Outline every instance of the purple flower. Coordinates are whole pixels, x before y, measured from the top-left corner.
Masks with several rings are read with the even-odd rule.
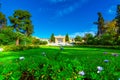
[[[96,72],[99,73],[103,70],[103,67],[99,66],[97,66],[98,71]]]
[[[85,74],[85,72],[83,71],[79,71],[79,73],[78,74],[82,76],[86,75]]]
[[[116,53],[112,53],[112,56],[116,56],[114,57],[120,56]]]
[[[108,63],[110,61],[108,60],[104,60],[105,63]]]
[[[98,71],[102,71],[103,69],[103,67],[99,66],[97,66]]]

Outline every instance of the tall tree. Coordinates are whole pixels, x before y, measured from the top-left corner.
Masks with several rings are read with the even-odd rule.
[[[55,37],[53,32],[50,38],[50,42],[55,42]]]
[[[101,36],[104,32],[105,31],[104,26],[104,18],[103,18],[101,13],[99,11],[98,13],[98,21],[93,23],[96,24],[97,24],[98,28],[97,36]]]
[[[14,15],[9,17],[9,18],[12,25],[12,26],[17,33],[18,33],[16,41],[16,45],[19,45],[19,33],[22,33],[26,35],[26,36],[30,36],[33,32],[33,27],[32,23],[30,19],[31,18],[31,14],[27,11],[21,10],[15,10],[14,14],[12,14]]]
[[[120,36],[120,5],[117,5],[117,15],[116,13],[117,17],[116,15],[117,22],[116,20],[116,25],[118,28],[117,35]]]
[[[7,20],[5,16],[1,11],[0,14],[0,28],[4,28],[6,26]]]
[[[69,42],[69,36],[70,35],[66,34],[65,39],[66,42]]]

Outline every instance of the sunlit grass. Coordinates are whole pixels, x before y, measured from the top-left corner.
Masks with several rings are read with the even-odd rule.
[[[112,53],[116,53],[120,54],[120,50],[107,49],[99,48],[92,48],[74,47],[64,47],[64,48],[61,52],[60,47],[46,46],[41,46],[40,48],[14,52],[0,52],[0,66],[1,64],[0,71],[3,76],[4,74],[4,78],[10,80],[7,78],[11,76],[17,80],[21,77],[23,72],[28,71],[34,75],[41,76],[39,75],[44,76],[44,79],[48,79],[44,75],[48,76],[48,73],[46,72],[48,68],[47,67],[51,66],[51,67],[54,71],[50,74],[54,76],[53,79],[60,79],[58,78],[64,79],[68,78],[76,79],[72,76],[77,76],[77,78],[89,78],[93,79],[102,80],[105,78],[110,79],[112,76],[113,78],[111,79],[116,79],[120,77],[120,72],[119,74],[120,69],[120,65],[119,64],[120,60],[120,56],[118,56],[116,57],[111,55]],[[97,72],[97,66],[99,66],[103,67],[103,71],[101,71],[100,76]],[[86,72],[85,73],[84,77],[79,77],[78,72],[80,71],[78,70]],[[38,67],[40,65],[42,64],[44,65],[43,69],[43,73],[39,72],[42,70]],[[22,56],[26,58],[23,60],[19,60],[19,56],[20,58]],[[104,60],[109,60],[108,64],[104,62]],[[37,71],[37,73],[30,72],[33,70]],[[61,65],[64,69],[61,72]],[[42,55],[43,51],[46,55],[47,56]],[[73,67],[76,67],[75,72],[73,68]],[[67,76],[63,78],[63,74]],[[104,52],[107,52],[107,54],[104,54]],[[101,78],[102,76],[106,76],[102,78]],[[70,71],[67,70],[70,68]],[[67,75],[70,74],[72,75]],[[74,72],[72,73],[70,72]],[[102,79],[99,79],[100,78]]]

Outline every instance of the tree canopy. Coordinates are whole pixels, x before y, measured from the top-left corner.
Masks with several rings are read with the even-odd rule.
[[[53,32],[50,38],[50,42],[55,42],[55,37]]]
[[[18,36],[22,35],[20,33],[27,35],[25,36],[30,36],[33,32],[33,27],[32,23],[30,19],[31,15],[28,11],[20,10],[15,10],[13,16],[9,16],[10,21],[12,25],[10,26],[14,28],[14,30],[19,34],[17,35],[16,36],[17,40],[16,41],[16,45],[19,45],[19,39],[20,37]]]
[[[13,28],[14,26],[15,31],[20,32],[27,35],[28,36],[30,36],[33,32],[33,27],[32,23],[30,19],[31,15],[28,11],[20,10],[15,10],[15,11],[13,15],[14,16],[9,16],[10,21],[12,25]]]
[[[117,32],[118,36],[120,36],[120,5],[117,5],[117,9],[116,13],[117,11],[116,17],[117,21],[116,22],[116,26],[118,27],[118,31]]]
[[[65,39],[66,42],[69,42],[69,36],[70,35],[66,34]]]
[[[78,34],[75,38],[75,42],[81,42],[82,40],[82,39]]]
[[[5,16],[1,11],[0,13],[0,28],[4,28],[6,26],[7,22],[7,20]]]

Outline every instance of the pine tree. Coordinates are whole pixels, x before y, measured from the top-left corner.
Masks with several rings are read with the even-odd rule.
[[[69,42],[69,36],[70,35],[66,34],[65,39],[66,42]]]
[[[120,5],[117,5],[117,14],[116,18],[117,22],[116,20],[116,26],[118,27],[117,34],[119,37],[120,35]]]
[[[55,39],[54,34],[53,32],[50,38],[50,42],[55,42]]]
[[[6,26],[7,22],[7,20],[5,16],[1,11],[0,13],[0,28],[4,28]]]

